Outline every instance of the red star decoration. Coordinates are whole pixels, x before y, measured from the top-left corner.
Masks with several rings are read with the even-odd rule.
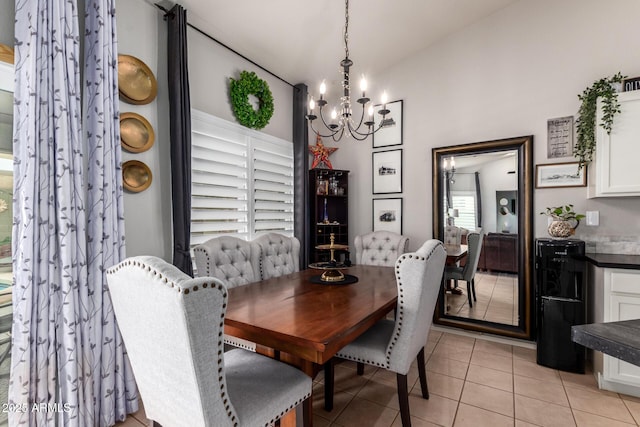
[[[309,151],[314,157],[311,168],[312,170],[321,164],[325,164],[329,169],[333,169],[332,165],[328,157],[339,148],[335,147],[325,147],[320,136],[321,135],[317,135],[316,141],[316,145],[309,145]]]

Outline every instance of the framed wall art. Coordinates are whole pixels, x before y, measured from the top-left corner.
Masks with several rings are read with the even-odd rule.
[[[403,100],[398,100],[385,104],[390,113],[386,117],[382,128],[373,134],[372,139],[372,144],[373,148],[377,148],[390,146],[401,145],[403,142]],[[380,124],[381,119],[382,121],[382,116],[377,113],[381,108],[382,104],[374,106],[375,124],[376,129]]]
[[[372,178],[373,194],[379,194],[402,193],[402,149],[391,150],[374,152],[372,154]]]
[[[536,167],[535,177],[536,181],[535,187],[539,189],[544,188],[575,187],[584,187],[587,185],[586,174],[586,165],[579,170],[578,168],[579,162],[570,162],[566,163],[538,164]]]
[[[547,122],[547,158],[553,158],[570,157],[573,155],[574,137],[574,120],[573,116],[550,119]]]
[[[398,234],[402,234],[402,198],[387,198],[383,199],[372,199],[373,206],[372,210],[373,218],[373,231],[381,231],[381,230],[394,232]]]

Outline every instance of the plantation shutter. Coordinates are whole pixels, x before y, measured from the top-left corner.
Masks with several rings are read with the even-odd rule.
[[[293,144],[285,145],[279,143],[271,142],[263,138],[257,137],[252,139],[253,167],[253,208],[252,233],[254,237],[263,232],[277,232],[289,236],[293,236],[294,215],[293,208]]]
[[[273,231],[292,236],[293,232],[293,144],[195,110],[192,113],[192,207],[191,246],[193,247],[219,235],[231,235],[247,240],[254,239],[260,232]]]

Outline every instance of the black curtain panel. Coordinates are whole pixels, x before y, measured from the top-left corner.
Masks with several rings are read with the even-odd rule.
[[[168,78],[170,117],[170,144],[172,187],[173,235],[173,264],[188,275],[193,276],[193,271],[190,253],[191,192],[191,124],[187,46],[187,18],[186,10],[181,6],[176,4],[167,14],[168,30]]]
[[[309,189],[308,174],[309,166],[308,143],[308,128],[305,115],[307,106],[308,88],[305,84],[296,84],[293,89],[293,132],[294,154],[294,231],[295,235],[300,241],[301,246],[300,255],[301,266],[306,266],[309,262],[309,252],[308,243],[310,239],[308,203]]]
[[[477,211],[477,226],[478,228],[482,228],[482,201],[480,187],[480,183],[479,172],[475,172],[475,185],[476,189]]]

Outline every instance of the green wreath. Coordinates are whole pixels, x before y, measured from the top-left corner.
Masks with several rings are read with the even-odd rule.
[[[238,121],[243,125],[250,128],[261,129],[267,125],[273,114],[274,108],[273,97],[268,85],[265,81],[259,78],[254,72],[242,71],[238,80],[230,78],[230,98],[234,114]],[[257,112],[250,103],[248,99],[249,94],[257,97],[259,101]]]

